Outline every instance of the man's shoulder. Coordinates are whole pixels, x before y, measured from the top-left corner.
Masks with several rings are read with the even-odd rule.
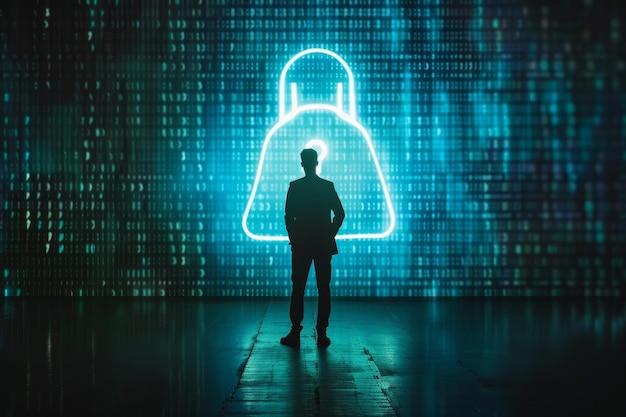
[[[303,177],[296,180],[290,182],[290,186],[298,187],[303,186],[309,186],[311,183],[310,179],[306,178],[307,177]],[[315,180],[316,183],[328,187],[334,186],[333,182],[327,180],[319,177],[318,176]]]

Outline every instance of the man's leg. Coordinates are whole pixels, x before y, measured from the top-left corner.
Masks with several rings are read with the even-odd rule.
[[[290,309],[290,317],[292,324],[292,328],[289,334],[280,340],[281,344],[293,347],[300,347],[300,332],[302,328],[304,294],[308,275],[312,260],[312,256],[305,251],[292,250],[292,291]]]
[[[305,289],[309,270],[312,262],[312,256],[305,251],[292,251],[292,292],[290,310],[290,318],[294,328],[300,326],[303,319],[303,305]]]
[[[326,329],[328,326],[331,307],[330,292],[331,268],[331,255],[317,255],[315,258],[315,268],[318,292],[318,310],[316,327],[318,335],[318,345],[324,347],[330,345],[330,339],[327,338],[326,333]]]

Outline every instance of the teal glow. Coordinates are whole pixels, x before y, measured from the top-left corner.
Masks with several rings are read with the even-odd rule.
[[[592,7],[574,8],[564,0],[538,6],[505,0],[495,2],[361,1],[348,5],[320,1],[188,2],[72,2],[67,4],[34,0],[34,13],[24,13],[15,2],[2,7],[3,16],[12,16],[11,25],[0,25],[2,88],[0,95],[0,295],[17,296],[288,296],[290,291],[290,252],[282,216],[289,182],[302,176],[299,152],[308,145],[320,151],[320,176],[333,181],[348,213],[338,241],[339,253],[333,260],[333,292],[339,296],[548,296],[624,294],[626,275],[621,254],[626,252],[625,188],[626,126],[621,34],[624,23],[613,2],[596,0]]]

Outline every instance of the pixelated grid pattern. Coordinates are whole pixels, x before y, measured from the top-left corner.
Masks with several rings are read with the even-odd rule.
[[[625,290],[626,217],[626,117],[624,23],[618,1],[582,0],[573,2],[412,0],[404,1],[171,0],[158,2],[88,0],[62,3],[33,0],[9,1],[0,4],[0,292],[6,296],[47,295],[98,296],[282,296],[290,294],[290,247],[286,241],[258,241],[245,234],[242,219],[250,197],[266,136],[279,121],[279,76],[287,61],[308,48],[324,48],[342,57],[353,72],[357,120],[371,138],[395,215],[393,231],[383,238],[338,240],[340,254],[333,258],[332,292],[336,296],[394,296],[621,295]],[[337,183],[338,194],[347,203],[346,234],[386,229],[391,219],[371,157],[359,131],[329,112],[295,119],[268,153],[270,170],[262,174],[262,196],[250,225],[257,230],[281,233],[281,209],[289,182],[301,176],[298,151],[304,140],[323,139],[330,149],[321,175]],[[349,86],[344,69],[334,61],[311,57],[296,64],[286,78],[285,110],[317,102],[349,110]],[[306,294],[316,294],[313,279]]]

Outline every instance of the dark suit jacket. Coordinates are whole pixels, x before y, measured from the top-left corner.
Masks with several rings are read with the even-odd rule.
[[[338,252],[335,237],[344,219],[345,215],[343,207],[332,182],[323,179],[311,174],[290,183],[285,206],[285,222],[292,250],[298,248],[324,253],[337,254]],[[331,210],[335,215],[331,221]]]

